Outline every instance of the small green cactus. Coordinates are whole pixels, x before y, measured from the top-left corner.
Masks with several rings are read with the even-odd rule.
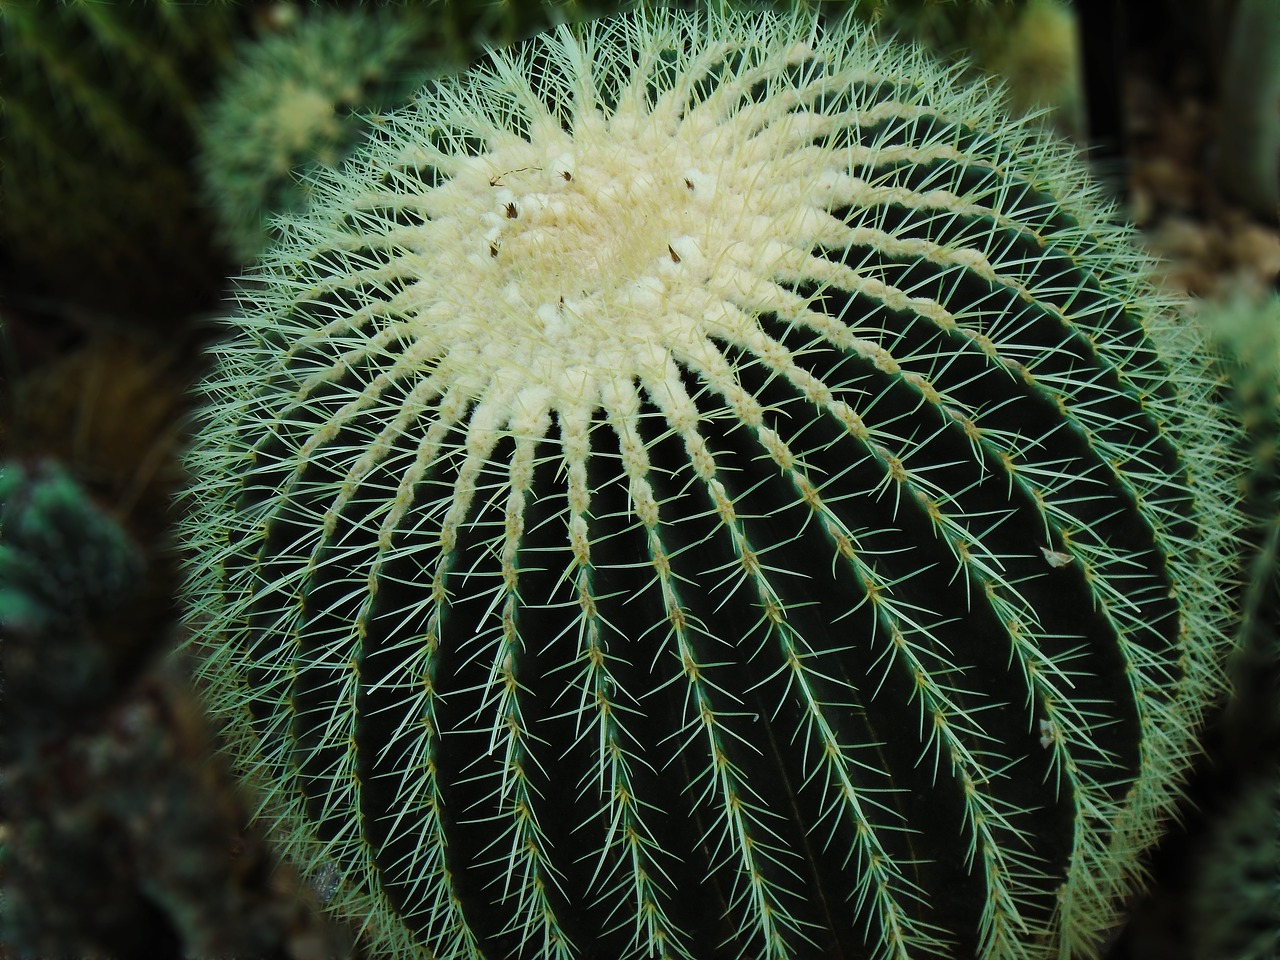
[[[1146,265],[1070,151],[916,51],[877,43],[850,19],[820,27],[810,15],[640,12],[542,36],[434,88],[386,119],[344,168],[317,173],[314,201],[263,257],[202,391],[204,410],[190,457],[187,608],[211,696],[243,773],[271,789],[263,812],[302,868],[341,876],[330,905],[361,920],[377,956],[463,958],[1060,958],[1093,956],[1178,790],[1206,703],[1222,690],[1227,601],[1216,586],[1233,560],[1236,514],[1230,426],[1212,407],[1198,339],[1145,280]]]
[[[177,956],[302,956],[286,949],[308,934],[315,949],[338,957],[348,937],[315,922],[315,910],[279,877],[271,879],[273,862],[262,838],[243,830],[247,817],[234,798],[224,766],[210,755],[210,741],[189,684],[173,662],[159,668],[153,655],[138,669],[123,672],[112,628],[133,629],[152,653],[173,638],[166,630],[149,636],[147,551],[58,461],[16,459],[0,465],[0,676],[3,680],[0,768],[5,824],[0,846],[0,950],[6,958]]]
[[[6,637],[0,660],[4,665],[6,714],[22,709],[33,726],[56,726],[72,704],[84,709],[112,692],[102,678],[112,676],[109,651],[88,639],[89,623],[130,600],[144,579],[144,561],[139,548],[56,461],[28,464],[16,461],[0,466],[0,626]],[[8,738],[18,733],[9,723]]]
[[[140,578],[141,562],[137,549],[111,518],[106,517],[73,479],[54,462],[36,466],[16,462],[0,467],[0,622],[8,628],[37,631],[68,626],[116,604]]]
[[[313,162],[336,166],[344,159],[365,127],[361,114],[395,106],[425,81],[427,72],[416,64],[421,53],[418,23],[399,8],[358,7],[347,9],[321,7],[283,33],[243,41],[200,130],[202,178],[209,201],[220,213],[226,245],[242,260],[253,260],[268,239],[267,216],[304,208],[309,188],[301,173]]]

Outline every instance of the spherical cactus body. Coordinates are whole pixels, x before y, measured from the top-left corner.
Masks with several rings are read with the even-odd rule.
[[[852,22],[666,11],[567,26],[493,58],[386,119],[353,161],[320,175],[311,209],[284,221],[203,387],[205,411],[191,455],[188,604],[208,683],[243,771],[271,793],[263,811],[307,870],[341,875],[332,905],[356,917],[384,955],[483,958],[1080,957],[1094,952],[1177,790],[1204,704],[1222,687],[1223,607],[1215,586],[1234,545],[1233,480],[1224,475],[1229,429],[1210,407],[1192,333],[1178,326],[1069,152],[917,53],[876,43]]]

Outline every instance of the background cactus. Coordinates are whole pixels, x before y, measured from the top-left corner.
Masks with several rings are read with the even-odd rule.
[[[172,342],[161,351],[133,337],[99,335],[54,362],[19,364],[10,340],[12,311],[0,315],[2,366],[10,376],[0,393],[0,724],[0,807],[0,954],[8,960],[166,956],[307,958],[349,956],[353,934],[321,919],[316,900],[276,858],[264,837],[247,825],[253,802],[217,757],[184,659],[169,657],[176,644],[176,563],[171,537],[172,496],[180,474],[175,453],[180,414],[191,377]]]
[[[1273,960],[1280,948],[1280,775],[1273,765],[1269,775],[1260,776],[1215,825],[1200,853],[1197,876],[1192,891],[1192,928],[1194,935],[1192,954],[1197,960]]]
[[[1280,296],[1274,294],[1253,300],[1242,297],[1224,304],[1207,305],[1199,320],[1218,349],[1220,374],[1225,387],[1225,405],[1237,416],[1245,429],[1238,456],[1249,467],[1244,482],[1244,508],[1248,519],[1245,585],[1241,604],[1243,615],[1233,677],[1236,690],[1226,717],[1226,747],[1241,770],[1255,770],[1261,757],[1280,764]]]
[[[4,658],[8,700],[17,692],[21,701],[29,698],[43,724],[56,723],[71,704],[102,697],[101,676],[111,673],[106,650],[70,644],[22,643],[21,637],[41,638],[83,631],[87,623],[132,599],[146,567],[137,547],[112,519],[102,514],[80,486],[56,462],[33,467],[18,462],[0,469],[0,623],[6,631]]]
[[[222,2],[101,3],[94,0],[36,3],[18,0],[0,4],[0,266],[4,266],[7,296],[54,297],[149,323],[203,308],[219,293],[228,266],[210,242],[210,224],[188,161],[194,149],[193,123],[201,100],[238,26],[235,6]]]
[[[1188,903],[1191,956],[1198,960],[1267,960],[1280,949],[1280,295],[1252,299],[1241,297],[1227,303],[1205,305],[1198,319],[1218,346],[1227,407],[1237,413],[1246,431],[1239,455],[1250,468],[1245,483],[1245,510],[1248,520],[1241,627],[1232,673],[1234,692],[1219,725],[1214,785],[1218,788],[1200,802],[1211,814],[1204,834],[1197,839]]]
[[[134,645],[165,646],[140,613],[150,574],[146,552],[67,470],[54,460],[0,463],[0,659],[4,680],[4,738],[0,751],[5,827],[0,854],[0,939],[5,957],[241,956],[293,958],[339,954],[351,940],[315,921],[315,905],[292,895],[287,876],[273,876],[274,863],[260,837],[243,831],[247,819],[228,783],[226,769],[210,756],[210,744],[197,703],[175,665],[123,672],[114,635],[132,626]]]
[[[1266,0],[1239,0],[1234,13],[1222,80],[1222,143],[1218,158],[1221,181],[1225,189],[1247,204],[1255,213],[1272,220],[1280,219],[1280,18],[1274,5]]]
[[[227,245],[242,260],[252,260],[267,240],[267,215],[303,208],[307,195],[306,180],[300,175],[310,163],[339,164],[364,128],[362,115],[398,104],[426,80],[425,32],[421,19],[392,8],[358,7],[347,9],[318,7],[281,33],[244,40],[200,130],[202,176],[208,201],[219,212]]]
[[[362,919],[377,954],[464,957],[1071,957],[1092,955],[1178,787],[1205,703],[1222,688],[1224,600],[1216,587],[1233,558],[1234,487],[1225,450],[1232,431],[1210,406],[1195,338],[1142,279],[1146,266],[1064,145],[1002,115],[984,87],[957,87],[950,72],[906,48],[880,46],[847,20],[820,30],[810,18],[639,13],[545,36],[428,93],[388,118],[342,171],[321,171],[309,211],[282,221],[283,240],[266,253],[208,380],[191,465],[188,606],[214,708],[224,717],[241,770],[273,789],[264,811],[304,869],[341,873],[331,905]]]
[[[1071,5],[1060,0],[1030,0],[1019,9],[1017,18],[1007,31],[997,31],[994,39],[988,39],[989,49],[979,62],[981,66],[1001,77],[1007,84],[1010,106],[1016,113],[1038,108],[1047,109],[1054,128],[1077,139],[1081,136],[1084,124],[1077,22]]]
[[[223,241],[240,262],[252,261],[270,238],[270,217],[305,208],[310,190],[306,171],[312,164],[338,166],[364,135],[367,118],[398,105],[434,75],[458,71],[490,45],[503,46],[555,23],[583,18],[619,4],[592,4],[577,0],[545,0],[541,4],[441,0],[427,5],[363,4],[350,7],[281,5],[282,27],[243,39],[199,128],[201,174],[208,203],[219,213]]]
[[[44,727],[61,721],[73,701],[81,712],[113,699],[172,638],[180,576],[170,540],[173,497],[183,478],[176,449],[194,365],[171,346],[158,349],[135,337],[99,335],[63,357],[32,370],[13,369],[3,413],[5,424],[1,455],[17,463],[55,463],[66,468],[38,475],[39,482],[11,479],[10,493],[0,500],[8,529],[0,532],[9,549],[28,524],[39,539],[21,547],[3,580],[17,597],[40,602],[34,612],[51,623],[29,623],[26,636],[7,645],[6,656],[27,643],[36,658],[63,656],[85,664],[102,661],[84,677],[85,687],[72,689],[73,674],[46,664],[27,671],[32,681],[66,689],[62,695],[51,690],[20,700],[11,671],[6,707],[33,715]],[[115,606],[111,617],[89,618],[98,625],[92,640],[51,644],[48,638],[84,628],[82,606],[99,602]],[[49,506],[34,501],[15,511],[9,496],[31,487]],[[146,575],[141,577],[126,558],[135,547],[144,550]],[[114,546],[109,532],[118,527],[126,538]],[[0,341],[8,339],[8,315],[0,325]],[[80,545],[98,544],[94,551],[79,557]],[[126,585],[134,592],[131,601],[123,603]],[[81,604],[76,590],[86,591]]]

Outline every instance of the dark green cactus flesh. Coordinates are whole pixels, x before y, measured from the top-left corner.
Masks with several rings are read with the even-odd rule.
[[[363,923],[381,955],[482,958],[1081,957],[1094,952],[1177,790],[1204,704],[1221,689],[1224,607],[1215,585],[1233,550],[1233,485],[1223,455],[1231,432],[1209,405],[1194,342],[1143,278],[1146,266],[1068,151],[912,51],[878,45],[852,23],[665,12],[561,29],[491,61],[387,118],[355,160],[320,177],[315,201],[265,256],[205,388],[206,411],[192,453],[189,605],[214,703],[226,718],[241,769],[269,792],[263,808],[304,868],[342,875],[333,905]]]

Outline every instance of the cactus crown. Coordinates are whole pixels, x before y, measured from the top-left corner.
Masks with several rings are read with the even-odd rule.
[[[491,60],[387,118],[355,160],[317,176],[315,201],[266,255],[206,387],[206,415],[192,453],[189,610],[206,642],[205,672],[246,774],[270,786],[265,808],[302,864],[342,875],[333,904],[361,918],[386,952],[439,957],[1032,957],[1091,953],[1176,787],[1203,703],[1220,688],[1221,608],[1213,583],[1231,553],[1230,481],[1219,475],[1221,433],[1186,341],[1142,278],[1144,265],[1063,146],[1001,115],[988,90],[957,87],[947,71],[907,48],[880,46],[852,21],[663,12],[561,28]]]

